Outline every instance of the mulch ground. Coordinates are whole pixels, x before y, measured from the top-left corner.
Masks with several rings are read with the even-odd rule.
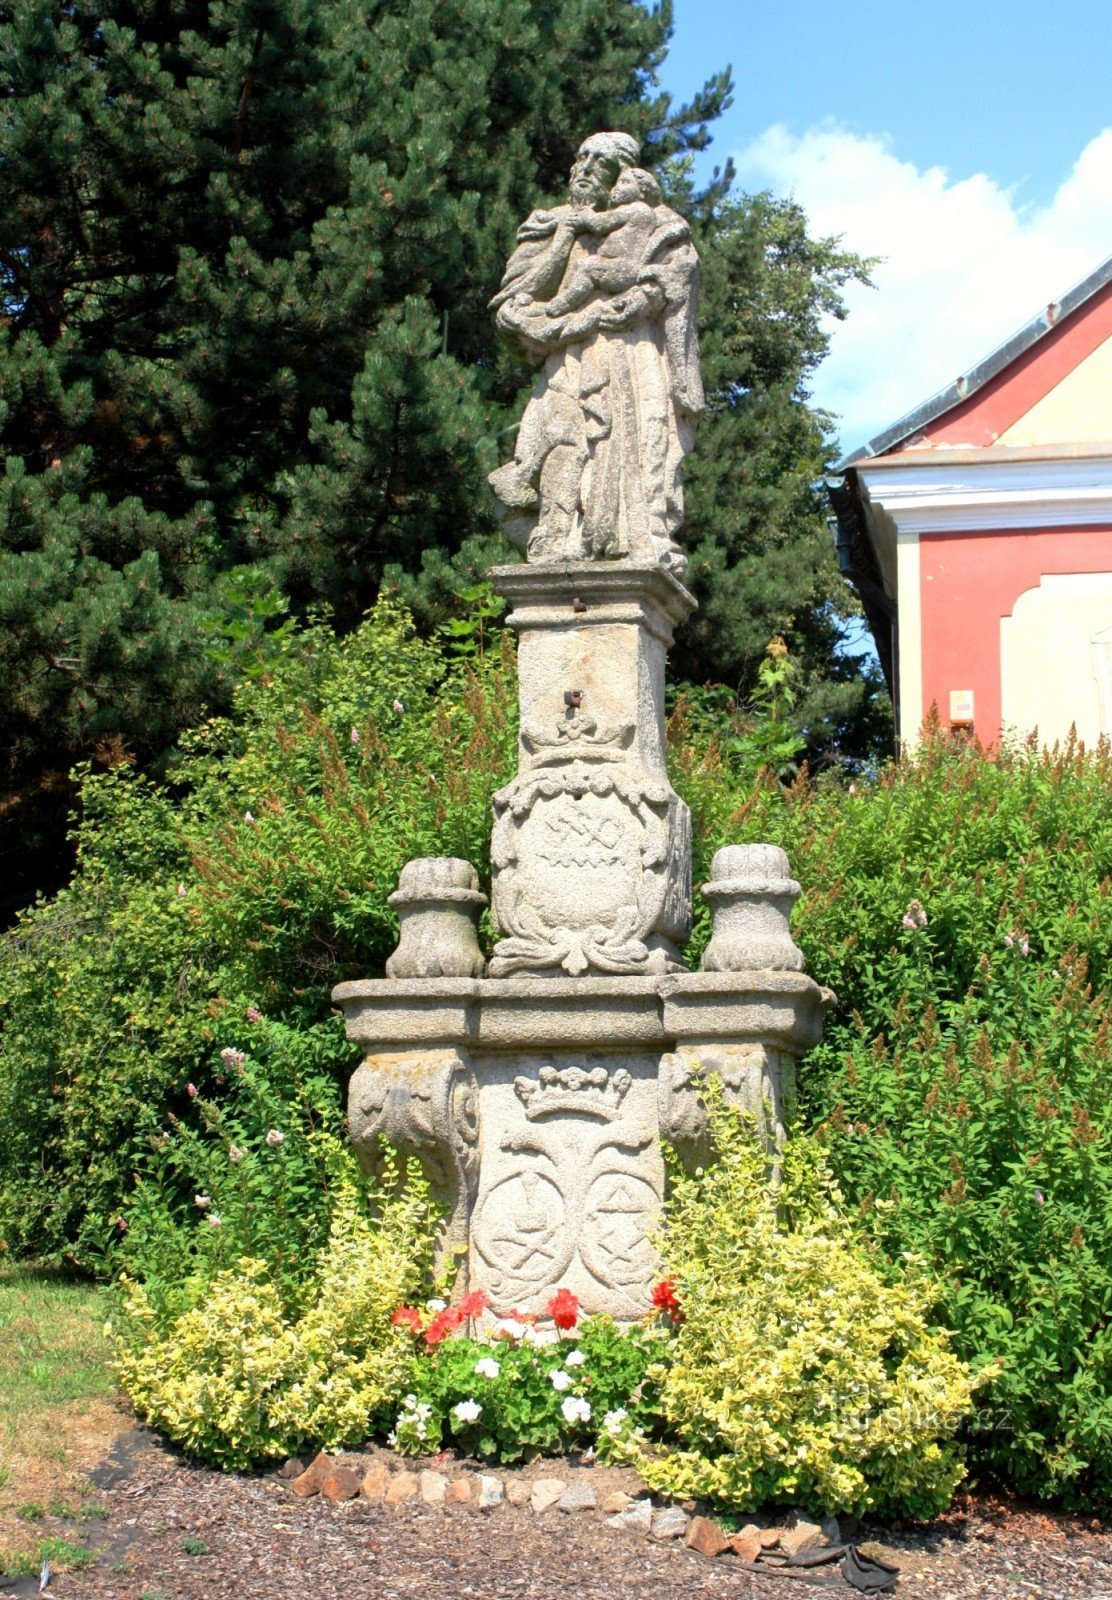
[[[105,1522],[80,1534],[97,1548],[97,1565],[85,1572],[54,1576],[46,1593],[61,1600],[316,1600],[460,1600],[677,1600],[705,1596],[801,1597],[810,1588],[805,1578],[762,1575],[728,1555],[711,1561],[675,1543],[661,1544],[609,1527],[600,1515],[548,1512],[538,1517],[527,1507],[428,1506],[411,1500],[393,1509],[379,1502],[296,1499],[287,1482],[275,1476],[231,1477],[188,1464],[140,1429],[120,1438],[107,1463],[92,1476],[110,1511]],[[866,1528],[867,1547],[902,1568],[898,1594],[908,1600],[1112,1600],[1112,1534],[1096,1523],[975,1499],[928,1527],[906,1531]],[[0,1585],[0,1597],[37,1595],[38,1579]],[[852,1597],[856,1591],[843,1587],[824,1592]],[[74,1535],[72,1526],[42,1529]]]

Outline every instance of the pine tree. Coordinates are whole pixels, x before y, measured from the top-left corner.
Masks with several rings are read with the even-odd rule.
[[[699,195],[692,195],[681,161],[673,182],[675,202],[694,222],[703,264],[699,338],[708,406],[687,474],[689,581],[700,607],[679,637],[674,669],[689,681],[727,683],[743,698],[753,689],[767,644],[777,635],[787,640],[801,680],[795,714],[813,761],[844,750],[857,755],[882,746],[891,729],[880,675],[838,651],[845,620],[857,607],[836,565],[822,475],[831,467],[832,420],[812,407],[807,382],[829,346],[826,319],[844,314],[840,291],[850,280],[866,278],[868,264],[832,240],[809,236],[806,216],[796,204],[764,194],[735,196],[727,169]]]
[[[655,82],[671,30],[671,5],[619,0],[25,0],[0,12],[0,441],[6,461],[0,499],[0,866],[11,904],[60,876],[69,769],[77,759],[159,761],[180,728],[222,703],[237,665],[218,619],[229,592],[257,594],[262,572],[300,609],[323,602],[342,629],[356,623],[386,575],[431,626],[486,563],[506,555],[484,479],[504,455],[534,375],[498,345],[486,306],[523,215],[563,194],[573,153],[588,130],[623,126],[646,141],[645,155],[698,228],[705,267],[704,352],[713,406],[690,467],[692,574],[703,608],[676,661],[684,674],[750,684],[769,634],[785,630],[806,664],[812,721],[843,727],[863,695],[826,661],[844,600],[813,489],[826,457],[822,426],[806,408],[805,380],[822,344],[818,321],[854,264],[830,245],[810,240],[794,209],[728,198],[728,173],[703,196],[692,192],[683,165],[731,94],[728,73],[715,76],[689,106],[674,108]]]
[[[0,10],[0,310],[0,436],[6,461],[0,506],[0,868],[14,902],[58,875],[70,766],[79,758],[150,760],[227,688],[228,670],[205,639],[217,574],[260,564],[300,603],[323,599],[346,626],[368,605],[386,565],[419,572],[423,553],[450,551],[493,526],[483,480],[524,378],[498,350],[484,306],[520,217],[547,191],[560,187],[583,130],[618,123],[642,130],[667,123],[669,149],[697,148],[728,90],[724,76],[678,114],[651,87],[671,26],[667,5],[651,12],[625,0],[250,0],[27,0]]]

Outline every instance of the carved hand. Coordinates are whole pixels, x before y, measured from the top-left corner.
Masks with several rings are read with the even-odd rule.
[[[617,296],[604,306],[597,308],[597,327],[603,331],[622,331],[644,320],[649,320],[660,314],[665,302],[663,293],[656,284],[643,283]]]

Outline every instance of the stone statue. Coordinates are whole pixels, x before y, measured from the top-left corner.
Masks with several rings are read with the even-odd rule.
[[[545,364],[520,426],[513,460],[490,475],[507,533],[536,563],[627,557],[638,563],[661,565],[681,577],[687,562],[674,538],[683,521],[681,464],[693,441],[693,423],[703,408],[695,317],[700,268],[686,221],[663,204],[656,179],[637,165],[639,145],[628,133],[604,132],[585,139],[573,164],[567,205],[533,212],[523,224],[492,307],[501,333],[517,347]]]
[[[669,780],[665,731],[666,656],[675,630],[696,606],[683,584],[681,466],[702,403],[695,324],[698,264],[685,221],[666,208],[629,135],[601,132],[583,142],[573,169],[568,203],[528,217],[493,305],[502,333],[545,365],[520,426],[514,458],[490,478],[528,560],[492,570],[492,586],[511,603],[506,624],[516,631],[520,718],[517,774],[493,798],[489,960],[484,963],[476,924],[486,902],[472,864],[454,855],[409,861],[389,902],[399,913],[399,942],[383,977],[340,984],[333,993],[366,1057],[350,1081],[350,1136],[363,1164],[376,1171],[386,1148],[420,1161],[445,1217],[436,1240],[438,1269],[459,1265],[458,1291],[482,1289],[493,1316],[545,1313],[555,1289],[568,1289],[586,1310],[632,1323],[650,1311],[665,1190],[664,1138],[692,1171],[714,1157],[705,1082],[764,1128],[771,1152],[784,1129],[798,1056],[818,1039],[830,994],[804,975],[788,921],[800,889],[780,848],[756,842],[718,850],[705,888],[713,929],[700,971],[687,970],[682,952],[692,924],[690,811]]]

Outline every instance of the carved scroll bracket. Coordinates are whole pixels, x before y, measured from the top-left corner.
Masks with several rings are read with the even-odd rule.
[[[433,1197],[449,1213],[436,1241],[437,1267],[456,1255],[465,1259],[471,1215],[478,1186],[479,1096],[468,1052],[457,1048],[414,1049],[368,1055],[353,1076],[349,1087],[348,1126],[353,1145],[364,1169],[375,1174],[382,1169],[384,1142],[404,1157],[416,1156],[429,1179]]]

